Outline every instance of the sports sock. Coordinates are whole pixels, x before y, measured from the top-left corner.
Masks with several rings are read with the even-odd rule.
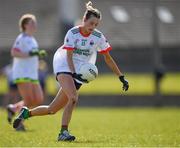
[[[60,130],[61,133],[65,130],[69,131],[68,130],[68,125],[62,125],[61,128],[61,132]]]

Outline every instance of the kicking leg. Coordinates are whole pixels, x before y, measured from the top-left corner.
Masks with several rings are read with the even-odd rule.
[[[22,110],[18,116],[14,121],[13,126],[14,128],[18,127],[22,120],[23,121],[25,119],[29,118],[31,116],[40,116],[50,114],[54,114],[58,111],[65,106],[68,100],[65,94],[62,90],[61,88],[55,98],[51,104],[46,106],[47,105],[42,105],[30,110],[29,111],[26,107],[22,108]]]
[[[61,87],[57,94],[55,98],[51,103],[51,104],[47,106],[45,105],[39,106],[35,108],[30,110],[30,115],[33,116],[38,116],[50,114],[54,114],[58,111],[65,106],[68,100],[66,95],[65,94],[62,90]]]

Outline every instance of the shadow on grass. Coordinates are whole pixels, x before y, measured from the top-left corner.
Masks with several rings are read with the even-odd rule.
[[[105,142],[101,140],[95,141],[97,140],[88,140],[84,141],[82,140],[78,140],[73,142],[74,143],[102,143]]]
[[[71,141],[55,141],[58,143],[66,143],[79,144],[84,144],[82,143],[86,144],[89,144],[94,143],[92,144],[97,143],[101,143],[105,142],[101,140],[95,141],[97,140],[77,140],[73,141],[69,142]]]
[[[18,131],[15,129],[13,129],[12,132],[21,133],[31,133],[37,131],[34,129],[26,129],[25,131],[21,130],[23,131],[20,130]]]

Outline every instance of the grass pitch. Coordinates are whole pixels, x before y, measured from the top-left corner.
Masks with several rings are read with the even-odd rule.
[[[136,146],[140,147],[161,146],[171,147],[180,146],[180,108],[77,108],[74,113],[71,123],[70,128],[71,133],[75,135],[77,139],[73,142],[57,142],[57,137],[59,130],[60,126],[60,122],[61,112],[56,114],[52,116],[34,117],[26,121],[27,131],[25,132],[17,132],[7,123],[6,118],[6,114],[5,110],[1,109],[0,112],[0,147],[17,146],[15,147],[30,146],[28,147],[35,146],[33,147],[42,146],[54,146],[58,147],[63,146],[84,146],[82,147],[90,146],[88,147],[94,146],[99,147],[107,146],[109,147],[114,146],[118,147],[119,146],[133,147]]]
[[[80,94],[87,95],[91,94],[102,95],[108,94],[109,95],[116,95],[120,94],[127,95],[153,95],[155,92],[155,85],[154,76],[151,74],[132,73],[134,74],[129,73],[125,74],[130,84],[130,88],[129,88],[128,92],[123,92],[122,89],[122,84],[121,84],[116,76],[112,74],[99,74],[99,75],[96,80],[93,81],[88,84],[83,85],[83,86],[80,90]],[[179,88],[180,80],[180,73],[167,73],[163,79],[162,79],[160,87],[161,94],[166,95],[180,95],[180,86]],[[48,94],[53,95],[57,94],[57,83],[55,79],[54,75],[50,75],[46,80],[47,84],[46,89]],[[2,94],[6,93],[8,89],[6,77],[0,76],[0,83],[1,81],[0,90],[0,94]]]

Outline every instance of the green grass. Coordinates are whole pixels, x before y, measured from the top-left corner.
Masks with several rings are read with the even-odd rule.
[[[88,95],[91,94],[101,95],[104,94],[115,95],[119,94],[126,95],[153,95],[155,91],[155,87],[154,79],[152,74],[126,74],[126,78],[127,78],[130,84],[130,87],[128,92],[123,92],[121,88],[122,86],[118,79],[115,75],[111,74],[100,74],[97,78],[97,79],[93,81],[88,84],[83,85],[83,86],[80,90],[80,94]],[[180,86],[179,88],[180,80],[180,73],[167,73],[163,79],[162,78],[161,87],[161,93],[167,95],[180,95]],[[49,85],[47,87],[48,92],[53,95],[57,92],[56,90],[57,86],[54,77],[50,77],[46,80]]]
[[[153,95],[155,91],[154,79],[152,74],[129,74],[130,73],[126,74],[126,76],[130,84],[130,87],[128,92],[123,92],[121,88],[122,88],[122,84],[121,84],[116,76],[112,74],[100,74],[97,78],[97,79],[93,81],[88,84],[83,85],[83,86],[80,90],[80,94],[89,95],[89,94],[104,95],[104,94],[115,95],[119,94],[126,95]],[[167,73],[163,79],[162,78],[161,87],[161,93],[167,95],[180,95],[180,86],[179,88],[180,80],[180,73]],[[57,83],[53,74],[47,78],[47,92],[51,95],[55,95],[57,92]],[[0,84],[1,82],[0,89],[0,94],[7,92],[7,86],[5,77],[0,77]]]
[[[176,108],[77,108],[74,112],[70,127],[71,131],[77,138],[75,142],[67,143],[69,142],[57,142],[56,140],[60,125],[60,112],[52,116],[34,117],[26,121],[27,132],[16,132],[6,121],[6,115],[4,110],[0,110],[1,114],[0,125],[0,147],[9,146],[19,147],[22,146],[54,146],[58,147],[63,146],[84,146],[82,147],[91,146],[101,147],[106,146],[123,146],[132,147],[136,146],[141,147],[162,146],[171,147],[180,146],[180,109]]]

